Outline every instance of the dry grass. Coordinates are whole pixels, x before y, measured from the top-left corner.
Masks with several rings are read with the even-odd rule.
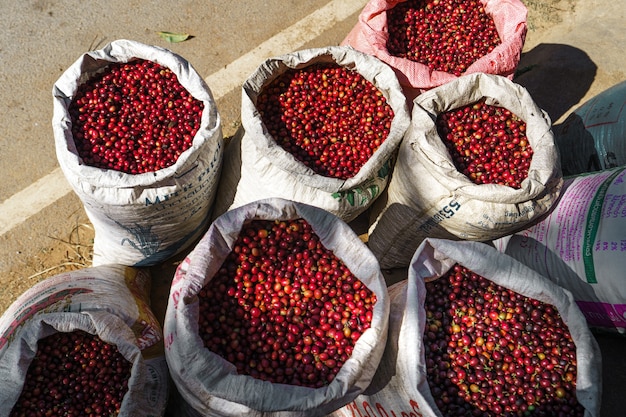
[[[26,278],[29,280],[37,279],[38,280],[64,272],[83,268],[91,266],[93,257],[93,238],[94,230],[92,225],[88,223],[79,223],[71,230],[67,239],[63,239],[49,236],[49,238],[57,242],[65,249],[63,258],[56,263]]]
[[[92,266],[93,252],[94,230],[92,225],[84,220],[77,219],[73,227],[65,237],[46,236],[50,239],[50,244],[41,249],[39,253],[32,256],[2,277],[2,288],[0,292],[0,315],[23,293],[40,282],[52,276]]]

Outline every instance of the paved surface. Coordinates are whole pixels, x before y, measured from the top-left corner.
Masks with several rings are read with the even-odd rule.
[[[116,39],[125,38],[168,48],[188,59],[218,94],[217,105],[222,117],[225,136],[232,135],[239,123],[240,92],[236,87],[263,58],[303,48],[338,44],[353,26],[366,0],[310,0],[258,0],[253,2],[207,1],[167,1],[113,0],[105,2],[86,2],[75,0],[36,0],[26,1],[0,0],[0,104],[0,246],[0,295],[17,296],[23,286],[9,285],[19,281],[28,286],[28,278],[39,267],[46,268],[45,258],[58,239],[64,239],[75,225],[86,221],[81,205],[58,174],[51,127],[52,109],[51,87],[62,72],[84,52],[99,48]],[[622,49],[626,43],[625,17],[626,1],[580,0],[526,0],[529,7],[529,32],[520,67],[531,69],[518,79],[557,123],[579,104],[626,78],[626,57]],[[623,395],[626,391],[626,339],[599,335],[605,377],[602,417],[622,416]],[[156,31],[186,32],[194,37],[184,43],[170,44],[158,37]],[[156,279],[153,294],[160,301],[166,294],[170,269],[164,268]],[[316,20],[321,9],[329,19]],[[157,314],[163,314],[163,304],[156,303]]]
[[[82,207],[58,169],[51,126],[52,110],[52,86],[61,74],[84,52],[102,47],[108,42],[124,38],[168,48],[186,58],[207,81],[217,99],[217,105],[223,121],[224,136],[232,135],[239,123],[240,85],[264,58],[303,48],[338,44],[355,22],[364,0],[335,1],[317,0],[307,2],[271,0],[240,3],[221,1],[146,2],[113,0],[96,7],[95,2],[63,1],[45,1],[18,2],[0,0],[3,12],[0,17],[3,39],[0,43],[0,97],[5,104],[0,115],[0,189],[0,276],[9,275],[12,280],[20,277],[11,271],[22,268],[26,276],[32,275],[32,259],[44,256],[41,249],[54,243],[54,239],[63,239],[75,225],[85,221]],[[171,44],[160,38],[156,31],[184,32],[192,35],[192,39],[181,43]]]

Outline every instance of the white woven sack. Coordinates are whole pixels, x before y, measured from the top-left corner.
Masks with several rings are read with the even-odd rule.
[[[592,171],[596,171],[626,165],[626,113],[624,109],[626,105],[626,80],[614,85],[590,99],[571,112],[561,124],[555,127],[555,139],[561,155],[561,162],[564,175],[574,175]]]
[[[207,233],[179,267],[172,283],[164,325],[166,356],[172,378],[184,402],[191,406],[200,415],[223,416],[321,416],[341,407],[351,401],[369,385],[382,355],[387,335],[389,306],[384,278],[376,261],[365,245],[345,222],[328,212],[305,204],[274,198],[250,203],[226,212],[213,222]],[[254,219],[277,219],[286,220],[302,218],[309,222],[325,247],[331,250],[377,297],[371,325],[359,338],[350,357],[330,384],[318,389],[274,383],[238,374],[234,365],[205,348],[198,332],[199,304],[197,294],[213,277],[231,251],[244,222]]]
[[[381,198],[374,205],[369,233],[369,246],[379,260],[382,268],[406,267],[419,244],[427,237],[484,241],[501,237],[520,229],[548,211],[558,197],[563,181],[549,116],[537,106],[527,90],[502,76],[478,73],[460,77],[454,81],[423,93],[415,99],[410,126],[400,147],[385,199]],[[519,189],[497,184],[476,184],[456,169],[448,152],[437,131],[435,120],[440,113],[473,103],[484,98],[488,104],[504,107],[520,117],[527,125],[526,135],[534,152],[527,177]]]
[[[0,415],[7,416],[19,398],[29,366],[36,353],[38,340],[55,333],[81,330],[98,336],[104,341],[115,345],[122,355],[133,364],[127,392],[123,400],[119,416],[132,417],[164,416],[169,389],[168,371],[163,350],[163,336],[160,324],[150,309],[148,301],[150,275],[134,268],[115,265],[107,265],[63,273],[40,282],[19,297],[0,318],[0,379],[4,383],[0,392]]]
[[[434,401],[427,381],[425,355],[422,340],[426,323],[424,304],[426,293],[425,282],[438,279],[457,263],[497,284],[523,295],[555,306],[568,328],[576,346],[577,369],[576,390],[577,399],[585,407],[585,417],[599,417],[602,392],[601,352],[570,292],[558,286],[529,268],[484,243],[428,238],[417,248],[408,270],[408,278],[396,284],[389,289],[391,304],[388,340],[386,349],[378,371],[370,387],[352,403],[334,413],[332,417],[347,417],[356,415],[381,415],[443,417]],[[377,414],[367,410],[376,410]]]
[[[393,158],[409,124],[410,118],[405,99],[395,73],[382,61],[347,47],[331,47],[308,49],[269,59],[259,66],[243,85],[241,114],[242,126],[229,145],[224,157],[225,162],[215,207],[215,217],[230,209],[261,199],[276,197],[300,202],[322,208],[349,222],[367,209],[380,195],[387,185]],[[387,138],[354,177],[346,180],[319,175],[282,148],[268,132],[256,107],[256,101],[264,86],[291,68],[296,69],[319,63],[334,63],[357,71],[381,91],[394,112],[391,128]]]
[[[626,168],[620,167],[566,178],[561,196],[550,213],[534,224],[514,234],[493,241],[497,249],[518,260],[562,287],[572,292],[589,325],[593,328],[626,334],[626,281],[623,276],[626,265]]]
[[[127,40],[116,40],[100,50],[85,53],[64,72],[53,87],[54,105],[52,122],[58,161],[68,181],[82,202],[86,212],[95,229],[94,256],[93,265],[112,263],[137,266],[148,266],[157,264],[183,250],[199,238],[206,230],[219,179],[223,154],[223,142],[220,117],[209,88],[189,62],[168,50]],[[71,130],[71,121],[68,108],[79,85],[112,62],[127,62],[137,58],[150,60],[170,69],[191,95],[202,102],[204,106],[200,127],[194,137],[192,146],[180,155],[175,164],[159,170],[135,175],[85,165],[77,153]]]

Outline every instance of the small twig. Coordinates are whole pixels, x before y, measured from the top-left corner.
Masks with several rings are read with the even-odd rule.
[[[60,268],[64,266],[71,266],[84,267],[84,264],[79,263],[75,262],[65,262],[63,263],[62,263],[46,269],[30,276],[27,279],[29,280],[38,277],[54,270]]]
[[[80,244],[81,243],[74,243],[58,238],[49,236],[49,238],[58,241],[67,245],[72,249],[75,255],[80,258],[84,258],[84,256],[80,253],[79,249],[84,248],[88,248],[88,246]],[[69,253],[65,252],[67,253],[67,257],[69,257]]]
[[[98,35],[96,35],[90,44],[88,51],[92,51],[96,49],[104,40],[105,42],[106,37],[102,37],[99,41],[95,42],[98,37]]]
[[[84,261],[88,260],[88,255],[91,249],[92,245],[85,245],[80,242],[80,237],[79,230],[82,226],[93,231],[93,227],[86,223],[78,224],[74,227],[70,233],[69,240],[65,240],[57,237],[49,236],[49,238],[60,242],[65,244],[71,248],[75,256]],[[73,242],[72,237],[75,233],[78,242]],[[87,256],[83,255],[85,250],[87,251]],[[70,258],[69,253],[67,253],[67,258]]]
[[[62,267],[73,266],[81,268],[88,267],[92,251],[93,245],[86,245],[81,243],[80,227],[84,227],[90,230],[94,230],[92,226],[86,223],[78,224],[71,230],[67,240],[52,236],[47,237],[51,239],[69,246],[65,253],[65,261],[57,265],[53,266],[31,275],[28,279],[39,277]]]

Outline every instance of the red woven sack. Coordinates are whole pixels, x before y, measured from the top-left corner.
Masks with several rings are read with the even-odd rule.
[[[387,11],[407,0],[370,0],[360,14],[358,22],[342,42],[343,46],[350,46],[361,51],[375,56],[392,67],[395,71],[409,101],[424,91],[436,87],[453,80],[459,77],[449,73],[430,69],[425,65],[411,60],[390,55],[387,49],[387,41],[389,37]],[[521,0],[480,0],[484,7],[486,13],[493,19],[500,38],[501,42],[493,51],[483,56],[470,65],[462,75],[479,72],[498,75],[512,79],[519,62],[527,31],[527,18],[528,10]]]

